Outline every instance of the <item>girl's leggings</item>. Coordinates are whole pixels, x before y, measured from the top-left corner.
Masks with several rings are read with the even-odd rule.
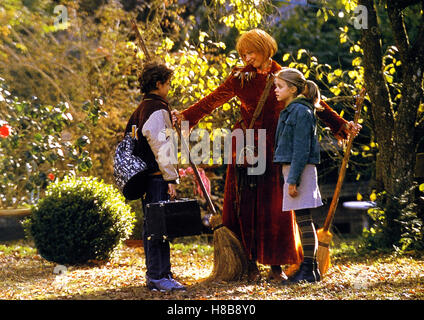
[[[296,220],[301,232],[302,242],[302,246],[304,254],[304,262],[310,262],[316,260],[316,254],[318,246],[318,241],[315,228],[313,223],[312,216],[310,209],[301,209],[299,210],[295,210]]]

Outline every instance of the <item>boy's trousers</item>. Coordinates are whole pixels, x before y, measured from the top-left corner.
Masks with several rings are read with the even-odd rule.
[[[170,252],[170,248],[169,241],[165,240],[156,240],[148,239],[144,231],[143,232],[143,242],[145,254],[146,266],[147,270],[146,275],[151,279],[157,280],[171,275]],[[150,176],[147,180],[147,191],[145,197],[142,201],[143,208],[143,212],[145,212],[145,208],[147,204],[161,201],[165,201],[169,199],[168,190],[168,183],[160,176]],[[144,218],[143,230],[145,230],[145,220]]]

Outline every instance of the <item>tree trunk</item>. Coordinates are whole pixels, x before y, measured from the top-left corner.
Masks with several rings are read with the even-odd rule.
[[[422,34],[418,36],[413,46],[410,46],[402,14],[402,8],[398,2],[388,2],[387,9],[391,24],[393,33],[402,63],[401,72],[403,78],[401,91],[402,97],[400,103],[394,104],[391,99],[388,85],[383,72],[383,61],[381,32],[378,25],[376,11],[373,0],[360,0],[359,4],[368,7],[368,29],[363,29],[361,42],[364,53],[363,59],[365,84],[372,104],[371,108],[376,138],[379,148],[379,153],[377,159],[377,179],[380,180],[387,194],[385,205],[386,220],[385,237],[389,246],[398,242],[401,237],[401,228],[398,220],[401,213],[401,207],[398,198],[411,188],[414,179],[415,149],[415,125],[419,105],[422,98],[422,87],[424,56],[423,44],[418,44],[418,41],[423,41]]]
[[[415,155],[415,135],[417,115],[418,110],[422,96],[422,85],[424,54],[423,50],[424,46],[420,42],[424,40],[422,34],[415,39],[415,42],[411,47],[405,25],[402,11],[405,7],[405,0],[402,4],[396,1],[392,1],[387,3],[387,10],[396,44],[399,51],[401,61],[402,87],[401,91],[402,99],[398,106],[396,120],[394,124],[393,132],[394,144],[395,148],[393,168],[394,194],[398,194],[410,188],[414,179]],[[421,33],[424,25],[422,18],[421,20]],[[411,1],[409,5],[414,4],[419,1]]]
[[[377,178],[385,188],[390,184],[389,176],[390,176],[392,160],[392,131],[386,128],[393,128],[394,120],[391,100],[388,87],[383,73],[381,33],[377,21],[376,11],[372,0],[361,0],[360,4],[366,6],[368,10],[368,29],[363,29],[361,43],[364,52],[363,63],[365,71],[364,75],[365,85],[372,104],[371,112],[375,125],[376,140],[379,146],[379,154],[377,160],[378,174]]]

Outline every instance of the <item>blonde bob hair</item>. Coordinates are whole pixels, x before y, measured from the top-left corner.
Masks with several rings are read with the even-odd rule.
[[[308,80],[304,77],[303,73],[296,69],[284,67],[276,74],[276,78],[280,79],[285,81],[289,87],[296,87],[296,96],[301,95],[305,96],[309,100],[312,102],[317,110],[321,110],[324,108],[319,104],[320,100],[320,91],[318,85],[314,81]]]
[[[236,49],[240,56],[241,56],[248,51],[253,51],[262,53],[266,59],[274,56],[278,49],[277,44],[274,38],[270,35],[264,31],[260,29],[253,29],[242,34],[238,39],[236,45]]]

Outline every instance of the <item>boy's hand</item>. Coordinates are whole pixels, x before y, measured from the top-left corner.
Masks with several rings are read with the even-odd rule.
[[[169,183],[168,186],[168,194],[170,195],[170,199],[172,200],[175,199],[177,194],[175,184]]]
[[[295,197],[299,194],[298,193],[297,189],[296,184],[289,184],[288,188],[288,192],[291,197]]]
[[[173,110],[171,111],[172,121],[173,125],[178,124],[178,126],[181,126],[181,122],[183,119],[183,115],[177,110]]]

